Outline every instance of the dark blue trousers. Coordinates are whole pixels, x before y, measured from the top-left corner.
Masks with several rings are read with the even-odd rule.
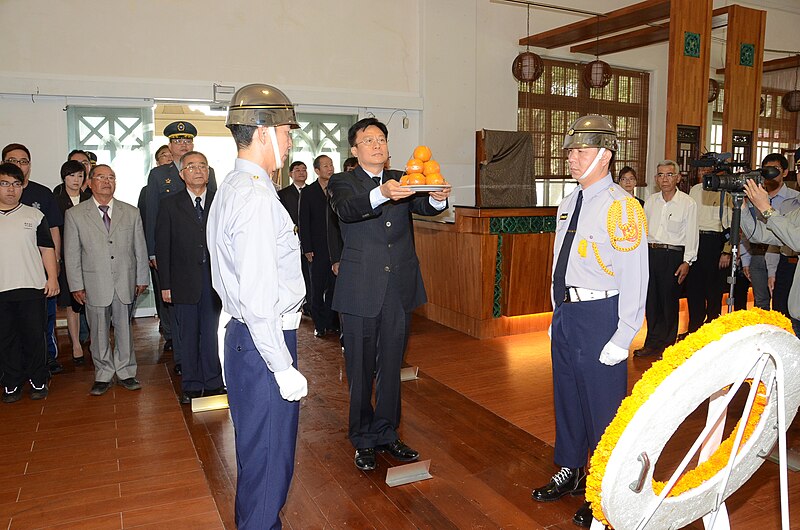
[[[612,367],[602,364],[599,360],[600,352],[616,331],[618,320],[618,297],[592,301],[560,304],[553,312],[551,335],[551,350],[556,421],[555,462],[558,466],[577,468],[586,465],[589,451],[595,448],[627,392],[627,362],[622,362]]]
[[[293,472],[299,412],[299,401],[291,402],[282,399],[274,377],[257,350],[246,326],[233,318],[226,326],[224,349],[225,360],[224,364],[231,417],[234,425],[237,466],[237,485],[235,505],[235,521],[239,530],[264,530],[282,528],[279,513],[285,503]],[[297,367],[296,330],[283,331],[285,342]]]
[[[182,362],[181,386],[183,391],[192,391],[213,390],[222,387],[223,383],[218,351],[218,329],[221,304],[219,298],[213,290],[209,271],[204,271],[203,285],[199,302],[195,304],[173,304],[172,311],[176,326],[172,331],[172,337],[179,337],[176,344],[173,338],[175,351],[180,350],[179,357]]]

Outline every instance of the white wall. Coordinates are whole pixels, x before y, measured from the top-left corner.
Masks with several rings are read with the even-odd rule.
[[[67,152],[66,118],[62,108],[71,98],[30,97],[31,93],[107,98],[116,103],[148,104],[142,98],[212,99],[212,83],[240,86],[253,81],[275,84],[306,109],[332,107],[385,119],[397,108],[409,112],[410,129],[402,129],[402,115],[396,114],[390,126],[392,164],[399,168],[418,142],[430,145],[447,179],[455,185],[453,203],[471,205],[474,201],[474,134],[479,128],[516,129],[516,85],[509,68],[519,50],[518,39],[526,34],[525,7],[492,0],[272,0],[262,2],[195,0],[190,5],[152,0],[119,2],[3,0],[0,4],[0,19],[14,21],[5,26],[0,56],[0,94],[21,94],[25,97],[0,96],[0,144],[21,140],[33,150],[35,178],[55,185],[59,166]],[[663,157],[667,59],[666,43],[603,57],[609,64],[651,71],[649,174],[653,174],[655,161]],[[766,47],[800,51],[800,9],[793,0],[763,0],[768,6],[785,5],[787,10],[768,12]],[[582,19],[576,15],[543,9],[531,9],[531,34]],[[570,7],[605,12],[634,2],[617,0],[572,0]],[[570,54],[566,49],[534,50],[545,56],[589,61],[591,56]]]

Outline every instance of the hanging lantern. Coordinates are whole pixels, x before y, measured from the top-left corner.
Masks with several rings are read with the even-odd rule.
[[[539,79],[544,71],[544,63],[542,59],[539,55],[529,51],[529,48],[526,44],[526,51],[519,54],[512,63],[512,73],[517,80],[521,82],[533,82]],[[527,6],[527,13],[526,36],[530,36],[530,3]]]
[[[585,65],[582,78],[585,86],[588,88],[602,88],[608,85],[612,77],[612,68],[605,62],[598,59]]]
[[[795,89],[785,94],[782,99],[782,105],[784,109],[790,112],[796,112],[800,111],[800,90]]]
[[[544,71],[544,63],[541,57],[533,52],[526,51],[519,54],[515,59],[512,65],[512,73],[517,80],[523,82],[534,82],[540,77]]]
[[[708,97],[708,102],[711,103],[715,101],[718,98],[720,90],[720,86],[718,81],[712,78],[709,78]]]

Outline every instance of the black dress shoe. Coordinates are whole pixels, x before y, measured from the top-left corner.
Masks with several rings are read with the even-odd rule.
[[[586,474],[583,468],[572,468],[562,467],[560,471],[553,476],[548,484],[532,491],[532,499],[538,502],[549,502],[557,500],[568,494],[574,496],[585,494],[586,480]]]
[[[174,373],[179,376],[182,375],[182,367],[180,363],[174,365]]]
[[[576,526],[588,528],[592,525],[593,517],[590,502],[585,502],[577,511],[573,517],[572,521]]]
[[[140,382],[136,378],[132,377],[128,378],[117,381],[119,385],[130,391],[134,391],[142,389]]]
[[[686,338],[689,334],[688,330],[687,332],[679,334],[678,334],[677,338],[677,342],[681,341]]]
[[[325,331],[323,330],[314,329],[314,336],[317,338],[321,338],[325,336]]]
[[[203,392],[203,396],[208,396],[223,395],[227,394],[226,388],[223,386],[220,387],[212,389],[204,389]]]
[[[83,366],[85,363],[85,358],[86,357],[83,356],[79,357],[72,357],[74,366]]]
[[[355,466],[360,470],[367,471],[376,469],[375,448],[365,448],[363,449],[356,449],[354,460]]]
[[[167,339],[164,344],[163,350],[164,352],[173,351],[173,343],[172,339]]]
[[[90,391],[90,395],[97,396],[102,395],[108,391],[111,386],[111,382],[105,382],[95,381]]]
[[[419,453],[405,444],[402,440],[398,439],[389,444],[378,445],[376,448],[379,452],[388,452],[394,459],[404,462],[409,462],[417,460],[419,457]]]
[[[179,398],[179,402],[182,404],[190,404],[192,400],[201,397],[202,391],[184,391]]]
[[[639,358],[663,354],[663,349],[646,346],[645,347],[638,349],[634,351],[634,356]]]

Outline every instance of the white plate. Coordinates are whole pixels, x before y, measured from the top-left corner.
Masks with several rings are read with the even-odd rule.
[[[445,185],[406,185],[402,187],[411,189],[416,192],[441,191],[452,186],[449,184]]]

